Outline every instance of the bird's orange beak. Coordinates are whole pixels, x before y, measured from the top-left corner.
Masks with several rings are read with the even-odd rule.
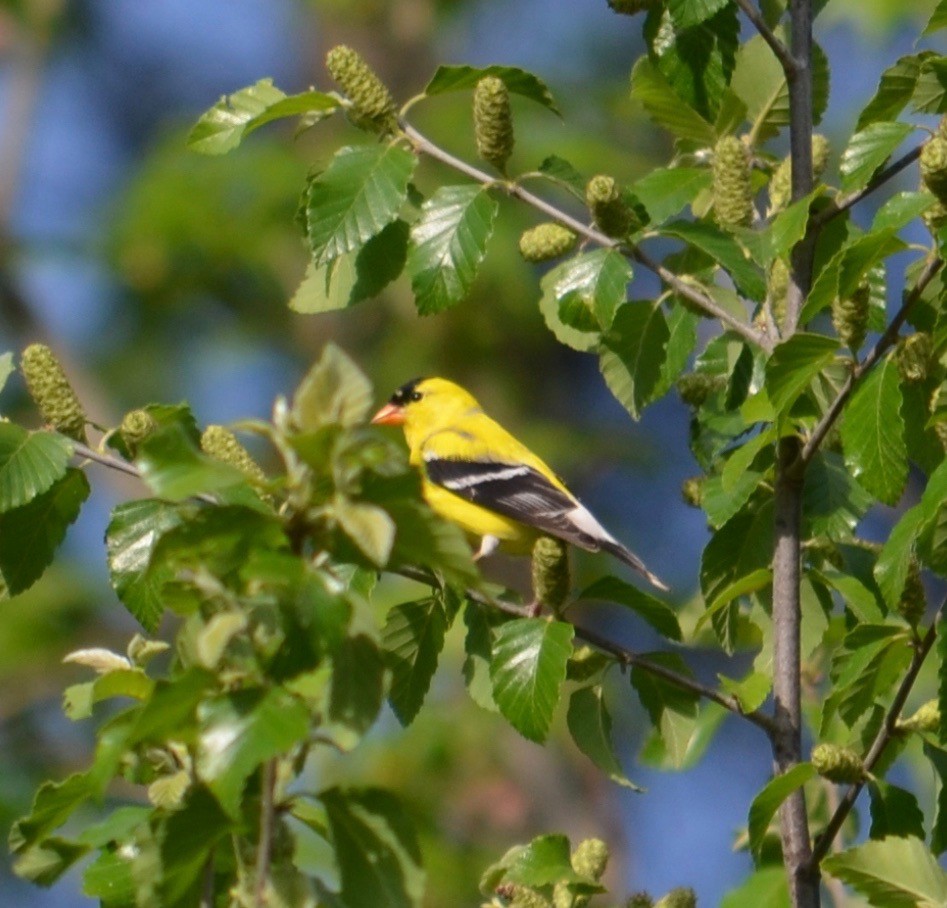
[[[380,425],[401,425],[405,422],[404,408],[392,403],[387,403],[375,414],[371,420],[371,424]]]

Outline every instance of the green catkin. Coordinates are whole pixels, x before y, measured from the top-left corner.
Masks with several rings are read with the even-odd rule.
[[[576,236],[573,232],[561,225],[553,222],[540,224],[524,232],[519,239],[519,247],[521,255],[526,261],[535,263],[547,261],[560,257],[571,251],[576,242]]]
[[[773,172],[768,188],[770,202],[767,214],[772,215],[787,207],[791,199],[791,159],[787,156],[779,164]],[[831,147],[827,138],[820,134],[814,134],[811,139],[813,178],[817,182],[825,172],[831,152]]]
[[[632,15],[661,6],[661,0],[608,0],[608,5],[614,12],[625,15]]]
[[[703,494],[704,477],[700,476],[686,478],[682,483],[681,488],[681,496],[684,503],[693,508],[700,508],[702,504]]]
[[[595,838],[582,841],[576,848],[571,857],[571,864],[576,873],[598,881],[604,873],[610,856],[607,844],[603,841]]]
[[[30,345],[22,352],[21,369],[29,393],[45,422],[58,431],[82,443],[86,442],[85,425],[87,421],[84,410],[59,361],[48,346],[39,343]]]
[[[810,760],[819,775],[835,783],[852,784],[862,781],[865,777],[866,773],[861,757],[852,749],[828,743],[821,743],[812,750]]]
[[[932,234],[938,231],[947,224],[947,205],[937,198],[933,204],[922,213],[922,217],[928,229]]]
[[[938,699],[931,699],[925,703],[910,717],[898,722],[898,727],[910,731],[933,733],[939,732],[941,721],[941,714]]]
[[[361,125],[379,132],[392,132],[396,124],[396,108],[394,99],[386,86],[358,52],[345,45],[337,45],[327,53],[326,66],[333,79],[338,83],[353,105],[354,120]]]
[[[259,486],[266,482],[266,477],[263,471],[250,454],[231,431],[220,425],[209,425],[201,436],[201,450],[211,457],[234,467],[246,475],[251,482]]]
[[[925,381],[928,376],[933,354],[933,345],[931,337],[927,332],[917,332],[902,338],[898,343],[896,357],[898,368],[902,380],[908,383],[916,383]]]
[[[682,375],[677,379],[676,386],[679,394],[684,402],[695,409],[700,407],[712,393],[719,389],[722,385],[720,377],[704,373],[696,372]]]
[[[140,444],[156,430],[157,424],[153,417],[146,410],[136,409],[126,413],[119,428],[119,434],[133,457],[136,453]]]
[[[585,895],[576,895],[568,884],[564,882],[557,882],[554,887],[552,902],[552,908],[585,908],[589,901],[589,896]]]
[[[933,390],[930,402],[931,426],[945,450],[947,450],[947,383],[943,383]]]
[[[854,354],[863,344],[867,332],[870,298],[870,285],[866,277],[860,282],[850,298],[845,299],[837,298],[832,303],[832,319],[833,325],[843,343],[849,347]]]
[[[566,602],[569,594],[571,582],[567,547],[561,540],[547,536],[540,536],[534,544],[532,554],[532,577],[534,601],[543,604],[556,611]]]
[[[646,891],[641,891],[630,896],[626,903],[625,908],[653,908],[654,902],[651,896]]]
[[[500,78],[493,76],[486,76],[478,81],[474,92],[473,107],[475,134],[476,143],[479,156],[503,173],[514,146],[514,136],[508,88]]]
[[[670,891],[655,903],[654,908],[696,908],[697,903],[696,894],[692,888],[688,887],[676,887]]]
[[[509,903],[509,908],[552,908],[551,902],[542,894],[524,886],[516,886],[515,891]]]
[[[598,228],[609,237],[619,238],[626,236],[635,222],[635,215],[622,196],[621,188],[613,178],[607,175],[596,175],[590,179],[586,186],[586,202],[591,212],[593,221]]]
[[[920,565],[916,557],[911,557],[909,561],[905,584],[897,605],[897,612],[915,629],[926,613],[926,596],[921,577]]]
[[[767,278],[767,294],[773,319],[777,327],[781,329],[785,322],[790,274],[787,262],[781,258],[775,258],[771,264]]]
[[[937,135],[925,143],[921,150],[920,161],[921,178],[924,185],[931,192],[942,202],[947,202],[947,138]]]
[[[713,165],[713,206],[717,222],[723,227],[749,226],[753,219],[754,212],[752,190],[750,179],[750,156],[748,147],[736,136],[725,136],[718,141],[714,150]]]

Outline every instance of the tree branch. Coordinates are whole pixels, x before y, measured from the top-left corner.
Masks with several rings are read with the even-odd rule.
[[[544,199],[515,183],[503,181],[449,153],[432,142],[409,123],[401,122],[401,129],[416,152],[426,155],[486,186],[499,186],[511,196],[527,204],[595,244],[618,249],[656,274],[676,293],[694,304],[752,344],[767,351],[771,350],[772,342],[769,337],[733,316],[706,294],[701,292],[656,261],[635,244],[624,244],[564,212]]]
[[[923,146],[918,146],[879,172],[862,188],[836,198],[833,203],[810,217],[809,228],[818,231],[827,223],[840,214],[852,207],[864,198],[879,188],[919,158]]]
[[[811,461],[829,431],[841,415],[845,405],[859,381],[873,368],[889,348],[896,343],[900,329],[911,310],[927,286],[944,264],[943,260],[937,257],[932,257],[928,261],[913,287],[905,296],[901,307],[865,359],[854,367],[828,409],[814,428],[805,443],[800,454],[800,461],[803,466]]]
[[[863,761],[866,772],[870,772],[880,759],[896,733],[897,722],[925,660],[933,646],[937,633],[937,624],[947,605],[947,599],[938,609],[924,639],[915,648],[911,663],[880,728]],[[814,873],[828,852],[834,839],[853,807],[865,783],[861,781],[853,784],[848,788],[825,828],[816,841],[810,860],[810,868]]]
[[[736,0],[737,4],[744,13],[763,39],[770,47],[782,66],[788,80],[790,73],[795,73],[797,62],[787,47],[775,34],[768,25],[758,9],[754,5],[752,0]]]

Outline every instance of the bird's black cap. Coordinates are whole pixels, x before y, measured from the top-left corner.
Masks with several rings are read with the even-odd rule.
[[[425,380],[423,377],[418,377],[406,383],[397,389],[392,395],[390,399],[390,403],[397,406],[403,406],[413,399],[413,395],[418,384]]]

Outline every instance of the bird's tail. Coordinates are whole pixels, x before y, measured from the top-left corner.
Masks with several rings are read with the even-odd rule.
[[[641,574],[655,587],[665,592],[669,592],[671,588],[645,566],[641,559],[619,542],[610,539],[600,541],[601,548],[607,551]]]

